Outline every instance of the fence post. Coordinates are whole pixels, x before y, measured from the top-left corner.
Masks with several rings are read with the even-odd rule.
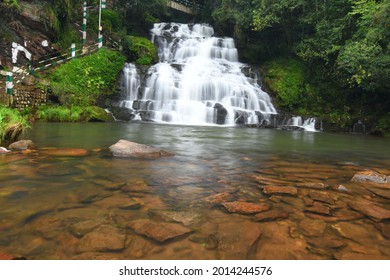
[[[106,8],[106,0],[102,0],[102,10],[105,10]]]
[[[105,4],[105,0],[101,0],[100,0],[99,11],[99,16],[98,29],[99,27],[98,34],[98,49],[101,49],[103,45],[102,26],[101,23],[102,10],[102,6],[103,2],[101,1],[104,1]]]
[[[13,93],[13,86],[14,88],[13,81],[13,73],[11,72],[7,72],[6,75],[6,93],[10,95],[14,94]]]
[[[76,45],[77,44],[73,43],[71,45],[71,55],[72,59],[74,59],[76,55]]]
[[[83,7],[83,23],[82,28],[83,36],[82,45],[84,46],[86,45],[87,29],[87,3],[85,0]]]

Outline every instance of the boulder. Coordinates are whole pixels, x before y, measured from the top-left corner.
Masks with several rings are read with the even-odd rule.
[[[30,140],[22,140],[15,142],[11,144],[8,148],[9,149],[13,151],[17,151],[30,149],[34,149],[35,147],[34,143]]]
[[[363,183],[367,182],[369,183],[386,184],[390,184],[390,176],[387,176],[383,174],[381,174],[372,170],[364,170],[366,171],[361,171],[356,173],[352,178],[351,181],[354,182]]]
[[[119,140],[117,143],[109,147],[110,151],[114,157],[131,158],[158,158],[166,156],[171,156],[175,155],[171,153],[158,148],[153,147],[124,140]]]

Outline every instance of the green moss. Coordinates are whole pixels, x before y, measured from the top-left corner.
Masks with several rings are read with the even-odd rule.
[[[78,122],[99,121],[104,122],[109,121],[113,121],[113,119],[104,109],[94,106],[83,107],[77,106],[68,107],[60,106],[42,106],[36,111],[36,116],[39,120],[51,122]]]
[[[118,52],[103,49],[91,55],[73,60],[57,68],[50,76],[50,86],[54,95],[58,96],[61,103],[67,106],[77,105],[86,106],[93,105],[98,97],[104,95],[109,95],[114,93],[116,80],[123,67],[126,58]]]
[[[125,43],[125,52],[130,60],[142,65],[149,65],[158,61],[157,49],[153,43],[148,39],[143,37],[127,36]]]
[[[17,140],[21,133],[23,133],[26,129],[30,127],[30,126],[26,118],[21,115],[17,110],[6,107],[0,105],[0,144],[2,145],[9,144]]]

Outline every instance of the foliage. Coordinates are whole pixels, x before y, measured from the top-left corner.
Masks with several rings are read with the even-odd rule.
[[[20,134],[24,132],[30,126],[26,118],[21,115],[17,110],[6,107],[0,105],[0,144],[9,144],[17,140]]]
[[[127,56],[131,61],[135,61],[137,64],[144,65],[149,65],[158,61],[157,49],[153,43],[148,39],[143,37],[127,36],[125,42],[124,50]]]
[[[66,105],[89,105],[94,104],[96,100],[99,96],[113,94],[115,90],[115,85],[118,75],[122,69],[126,58],[118,52],[102,49],[96,53],[88,56],[76,59],[57,68],[51,76],[50,81],[50,86],[55,96],[58,96],[61,102]]]
[[[101,19],[102,21],[101,23],[103,27],[103,30],[107,30],[110,32],[114,32],[121,33],[123,30],[125,26],[124,20],[122,15],[117,11],[106,9],[102,11]],[[87,28],[88,26],[89,31],[97,31],[98,29],[98,9],[88,16],[88,23]]]
[[[51,122],[76,122],[99,121],[111,121],[112,119],[105,111],[105,110],[99,107],[93,106],[82,107],[80,106],[72,106],[68,107],[62,106],[42,106],[37,109],[36,116],[39,120]]]

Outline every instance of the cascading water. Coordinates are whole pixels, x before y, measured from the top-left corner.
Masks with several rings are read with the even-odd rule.
[[[267,93],[261,90],[255,77],[246,77],[242,71],[248,66],[238,62],[238,55],[233,39],[212,37],[214,31],[212,27],[202,24],[193,25],[170,23],[159,23],[151,30],[153,42],[158,46],[160,62],[149,69],[144,89],[139,92],[141,82],[140,81],[134,65],[128,63],[124,70],[124,85],[126,100],[122,101],[122,106],[136,110],[141,116],[143,120],[181,124],[200,125],[222,124],[227,125],[268,123],[271,116],[277,113]]]

